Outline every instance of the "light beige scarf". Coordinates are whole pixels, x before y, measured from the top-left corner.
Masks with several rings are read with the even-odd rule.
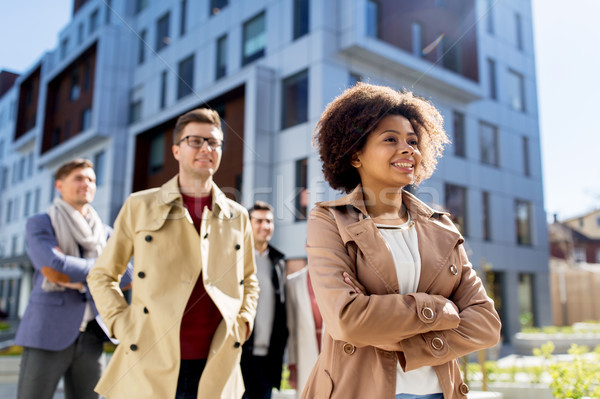
[[[47,211],[58,242],[58,246],[65,255],[87,258],[96,258],[99,256],[106,245],[106,233],[102,222],[94,208],[88,204],[88,211],[85,217],[61,198],[57,196]],[[65,287],[59,285],[51,282],[44,278],[42,288],[46,291],[64,291]],[[80,247],[82,252],[80,255]]]

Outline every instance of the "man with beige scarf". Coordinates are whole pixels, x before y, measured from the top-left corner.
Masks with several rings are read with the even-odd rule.
[[[94,197],[96,189],[96,178],[92,162],[84,159],[75,159],[59,167],[55,175],[55,186],[60,196],[55,198],[47,212],[33,216],[27,222],[27,251],[34,267],[33,287],[29,302],[15,339],[15,343],[24,347],[18,382],[18,399],[41,398],[52,398],[61,377],[64,377],[65,397],[80,398],[99,398],[93,390],[104,368],[103,342],[107,339],[85,283],[89,271],[104,248],[111,229],[103,223],[90,203]],[[121,288],[131,283],[131,266],[121,280]]]

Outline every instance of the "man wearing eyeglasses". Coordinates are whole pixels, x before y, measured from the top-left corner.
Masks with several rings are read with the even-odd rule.
[[[228,199],[212,180],[221,162],[223,133],[218,112],[207,109],[197,109],[180,116],[174,130],[172,152],[179,165],[179,174],[160,187],[132,194],[127,200],[115,222],[115,230],[103,254],[89,274],[88,283],[98,309],[113,336],[121,342],[95,390],[107,398],[241,398],[244,388],[239,364],[243,344],[248,338],[253,327],[259,289],[256,277],[252,231],[247,212],[242,206]],[[131,306],[114,287],[130,257],[134,257],[134,279]]]

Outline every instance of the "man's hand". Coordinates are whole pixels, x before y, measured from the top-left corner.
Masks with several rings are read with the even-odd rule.
[[[79,291],[83,291],[84,289],[84,283],[80,282],[69,283],[65,283],[57,282],[57,284],[66,288],[75,290]]]
[[[245,340],[247,341],[249,337],[251,332],[250,329],[249,324],[248,322],[244,323],[246,324],[247,331],[246,333]]]

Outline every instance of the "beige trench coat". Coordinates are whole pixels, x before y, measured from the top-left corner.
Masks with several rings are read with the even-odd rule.
[[[393,398],[395,394],[396,371],[398,360],[405,371],[417,369],[422,366],[433,366],[443,390],[444,399],[466,398],[468,389],[460,374],[457,358],[474,351],[495,345],[499,339],[501,323],[493,304],[468,260],[463,245],[463,239],[447,214],[434,211],[411,194],[403,192],[403,200],[415,223],[422,269],[417,293],[400,295],[393,258],[383,238],[365,208],[360,185],[352,193],[338,200],[319,204],[312,210],[308,221],[307,248],[309,271],[316,296],[326,327],[322,350],[303,393],[302,398]],[[357,293],[344,282],[342,272],[348,272],[366,294]]]
[[[215,184],[212,190],[213,201],[212,212],[205,208],[199,235],[195,229],[187,209],[183,206],[176,176],[161,187],[132,194],[124,204],[115,222],[114,231],[105,249],[88,276],[89,287],[99,312],[112,335],[121,341],[96,388],[97,392],[108,398],[174,398],[180,365],[180,325],[187,302],[200,274],[207,292],[217,306],[223,317],[212,339],[208,360],[199,385],[198,398],[240,398],[244,390],[239,364],[241,348],[246,336],[246,322],[252,329],[258,295],[258,284],[255,274],[252,233],[246,210],[240,205],[226,198]],[[118,286],[118,282],[132,256],[134,257],[134,274],[131,305],[127,304]]]

